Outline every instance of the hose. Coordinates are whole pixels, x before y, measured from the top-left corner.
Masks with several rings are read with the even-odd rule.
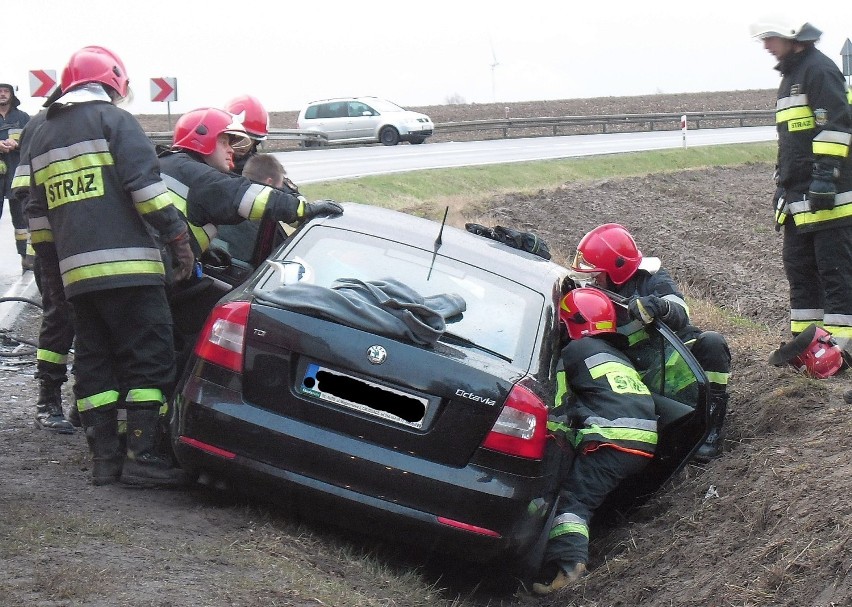
[[[2,338],[2,346],[6,346],[8,341],[16,344],[11,351],[0,351],[0,357],[7,358],[21,358],[35,355],[38,347],[38,343],[29,339],[12,334],[7,331],[2,331],[0,335]],[[43,309],[41,302],[30,298],[14,296],[0,297],[0,303],[21,302],[34,306],[41,310]]]

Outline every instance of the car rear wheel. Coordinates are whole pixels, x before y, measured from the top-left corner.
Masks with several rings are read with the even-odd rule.
[[[426,139],[426,137],[414,136],[409,139],[409,140],[411,144],[423,144]]]
[[[399,132],[395,128],[390,126],[386,126],[381,130],[379,135],[379,139],[382,144],[386,146],[392,146],[398,144],[400,140]]]

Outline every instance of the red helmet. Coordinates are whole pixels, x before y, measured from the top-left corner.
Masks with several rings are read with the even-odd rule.
[[[585,287],[572,290],[561,299],[559,313],[560,321],[564,323],[571,339],[578,339],[586,336],[616,332],[616,314],[614,306],[610,298],[598,289]]]
[[[127,97],[129,81],[125,67],[121,59],[111,51],[101,46],[88,46],[74,52],[62,73],[60,86],[63,91],[67,91],[74,87],[91,82],[98,82],[113,88],[121,98]]]
[[[830,333],[819,327],[815,327],[814,337],[807,346],[792,362],[797,369],[807,375],[819,379],[823,379],[833,376],[841,367],[843,363],[842,350],[834,341]]]
[[[226,104],[225,110],[236,116],[238,120],[242,117],[242,123],[249,136],[257,140],[264,140],[267,138],[269,125],[269,116],[267,111],[257,98],[249,95],[241,95],[231,100]]]
[[[249,141],[246,131],[233,115],[223,110],[216,108],[200,108],[184,114],[176,121],[172,147],[195,151],[205,156],[211,154],[215,149],[218,136],[224,133],[240,138],[241,142],[233,142],[232,146],[246,145]]]
[[[578,245],[576,254],[572,264],[572,269],[579,272],[593,273],[598,272],[605,273],[614,284],[619,285],[630,279],[639,267],[642,260],[642,255],[630,233],[620,224],[608,223],[595,228],[584,236]]]

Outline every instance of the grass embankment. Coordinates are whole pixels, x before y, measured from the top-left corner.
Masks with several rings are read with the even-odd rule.
[[[775,142],[763,143],[717,146],[634,153],[450,169],[427,170],[305,185],[299,189],[310,199],[325,199],[364,202],[394,209],[419,208],[424,216],[439,218],[446,205],[458,210],[497,194],[512,192],[527,193],[554,189],[568,182],[633,176],[714,166],[738,165],[753,162],[772,162],[777,150]]]

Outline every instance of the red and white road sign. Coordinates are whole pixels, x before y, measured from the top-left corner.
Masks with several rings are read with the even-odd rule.
[[[169,102],[177,100],[177,79],[172,77],[151,78],[151,101],[158,102]]]
[[[57,85],[56,70],[33,70],[29,72],[29,79],[31,94],[32,97],[47,97],[53,92]]]

